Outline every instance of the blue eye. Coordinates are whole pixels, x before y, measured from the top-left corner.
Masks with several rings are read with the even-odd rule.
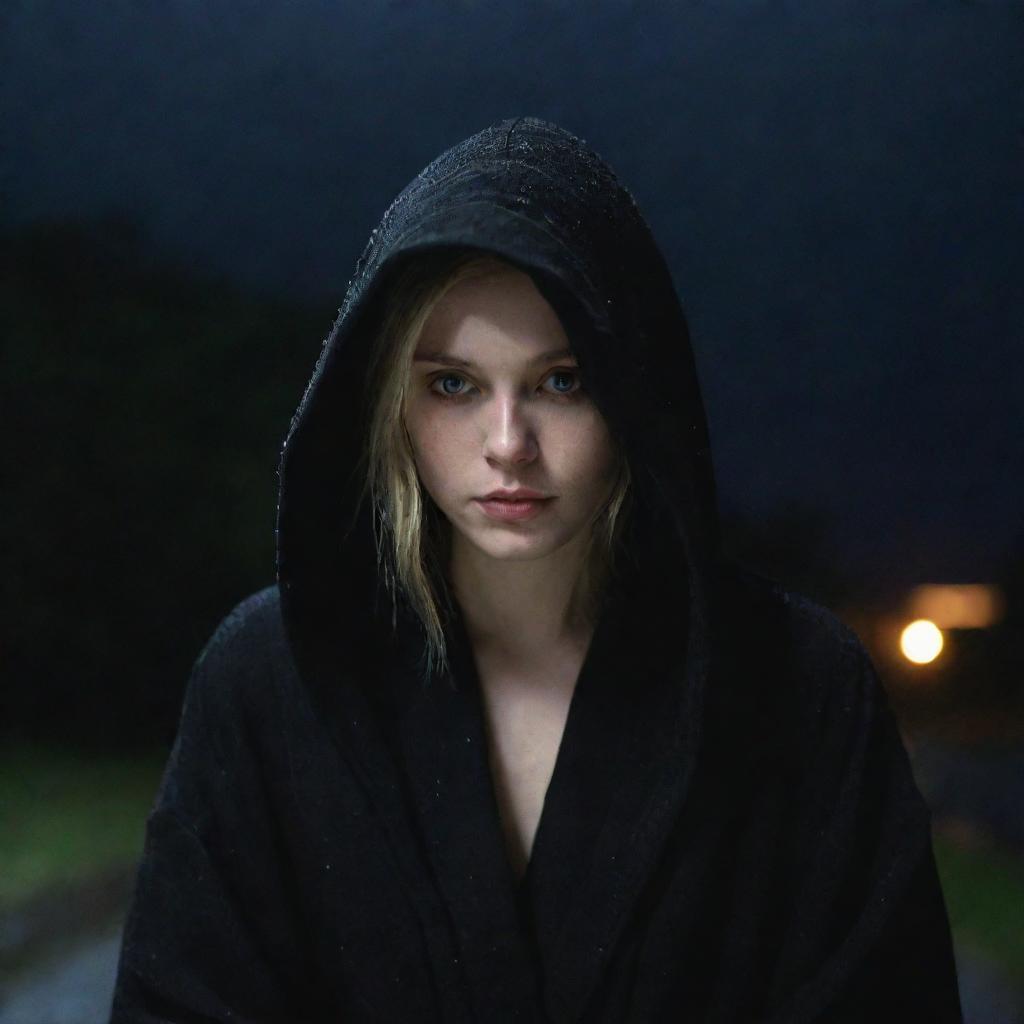
[[[459,397],[462,391],[450,391],[445,387],[445,383],[453,380],[465,383],[464,379],[457,375],[451,374],[447,374],[436,379],[441,383],[442,390],[441,393],[444,397]]]
[[[471,385],[460,375],[452,373],[444,373],[432,379],[429,389],[442,400],[456,400],[466,397],[471,389]],[[553,390],[549,390],[548,394],[567,399],[575,398],[583,389],[577,370],[555,370],[548,374],[547,381],[555,380],[561,382],[555,384]],[[453,389],[447,385],[453,381],[464,386]]]
[[[570,383],[568,387],[564,389],[560,388],[556,385],[556,393],[564,395],[571,395],[579,390],[579,384],[578,375],[574,372],[562,370],[558,370],[551,373],[548,378],[550,380],[554,378],[568,379]]]

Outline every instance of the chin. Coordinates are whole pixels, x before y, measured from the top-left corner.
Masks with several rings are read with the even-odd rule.
[[[497,560],[518,561],[532,560],[548,554],[554,547],[547,538],[522,536],[505,538],[470,536],[466,538],[472,546],[482,553]]]
[[[509,561],[529,561],[544,557],[558,550],[573,538],[554,533],[550,529],[498,526],[481,529],[474,524],[474,528],[460,532],[467,543],[481,553],[496,560]]]

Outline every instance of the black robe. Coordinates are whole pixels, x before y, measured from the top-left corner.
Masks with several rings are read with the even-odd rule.
[[[491,126],[437,158],[393,201],[363,254],[281,452],[277,584],[247,598],[222,622],[194,665],[174,747],[152,812],[119,962],[112,1021],[778,1022],[961,1021],[948,920],[932,854],[929,811],[917,787],[887,697],[858,638],[826,609],[732,563],[721,553],[706,421],[685,320],[666,265],[631,195],[586,143],[548,122],[521,117]],[[620,566],[577,681],[525,878],[518,884],[506,854],[472,649],[457,605],[445,619],[452,673],[423,676],[423,631],[403,600],[393,606],[378,576],[370,510],[362,496],[368,350],[394,273],[420,253],[443,245],[496,253],[530,274],[566,325],[586,386],[628,452],[634,500]]]

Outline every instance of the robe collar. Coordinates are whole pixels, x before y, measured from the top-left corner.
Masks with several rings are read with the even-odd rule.
[[[680,674],[701,660],[687,657],[685,622],[668,631],[669,605],[661,618],[646,608],[643,622],[630,612],[641,604],[624,592],[605,605],[576,684],[526,873],[520,888],[507,855],[487,743],[485,707],[464,621],[456,610],[447,629],[452,675],[423,682],[411,668],[417,644],[406,637],[374,682],[388,698],[369,713],[376,722],[386,722],[384,745],[349,709],[333,716],[342,748],[356,754],[363,783],[370,788],[405,874],[405,884],[427,921],[448,921],[447,938],[439,924],[431,945],[432,965],[445,1001],[445,1019],[574,1022],[582,1017],[628,918],[654,868],[689,788],[696,735],[687,736],[686,721],[695,721],[691,698],[702,689],[684,686]]]

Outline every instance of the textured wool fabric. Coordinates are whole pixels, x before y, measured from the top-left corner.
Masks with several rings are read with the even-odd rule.
[[[858,638],[828,610],[732,563],[721,551],[706,421],[686,321],[663,258],[630,194],[586,143],[549,122],[520,117],[494,124],[440,156],[402,191],[370,238],[288,433],[281,456],[276,585],[245,598],[220,625],[194,665],[176,739],[153,810],[122,947],[111,1021],[567,1022],[832,1022],[961,1020],[949,926],[931,847],[930,820],[882,686]],[[457,605],[444,620],[452,672],[423,676],[424,633],[405,601],[393,606],[378,574],[371,509],[361,500],[369,350],[395,274],[425,251],[450,246],[487,250],[526,270],[563,320],[588,389],[628,453],[634,500],[617,580],[608,594],[578,679],[525,877],[518,883],[507,857],[488,756],[482,695],[464,622]]]

